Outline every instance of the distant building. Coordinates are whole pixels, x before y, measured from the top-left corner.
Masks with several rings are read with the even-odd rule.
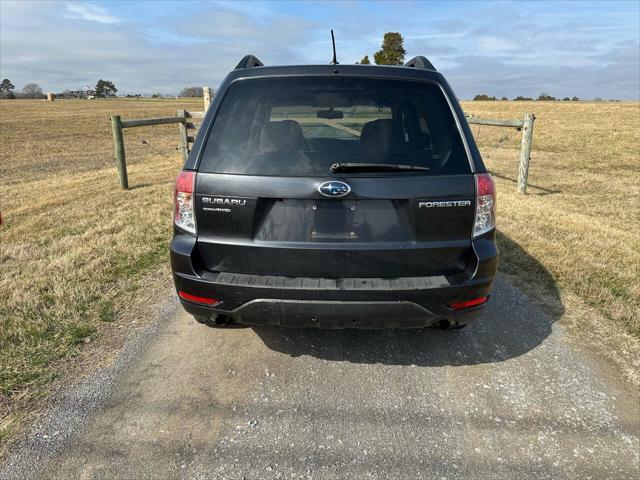
[[[87,89],[83,90],[71,90],[70,93],[73,98],[87,98],[92,97],[92,99],[95,95],[95,90],[90,90]]]
[[[88,88],[81,90],[65,90],[64,92],[55,94],[55,98],[70,98],[87,99],[91,99],[95,98],[95,90]]]

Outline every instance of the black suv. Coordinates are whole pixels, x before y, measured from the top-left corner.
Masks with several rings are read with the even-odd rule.
[[[404,66],[322,65],[265,67],[254,56],[247,56],[223,81],[205,117],[194,146],[176,182],[174,224],[171,259],[175,285],[183,307],[199,321],[208,325],[244,324],[332,328],[441,327],[461,327],[478,316],[490,296],[497,263],[495,236],[495,191],[457,99],[444,78],[425,57],[416,57]]]

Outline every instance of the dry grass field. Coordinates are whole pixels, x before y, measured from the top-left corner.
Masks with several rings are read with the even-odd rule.
[[[4,224],[0,228],[0,440],[50,391],[52,383],[74,370],[74,360],[125,331],[140,298],[153,298],[153,292],[163,291],[169,283],[167,256],[170,228],[172,183],[181,163],[176,125],[132,129],[125,132],[131,191],[119,190],[114,162],[109,116],[118,113],[125,119],[172,115],[179,108],[202,110],[200,101],[111,100],[107,101],[0,101],[0,207]],[[473,126],[485,159],[497,182],[502,270],[550,311],[563,311],[563,321],[586,338],[595,351],[614,361],[630,380],[637,381],[640,318],[640,103],[499,102],[468,102],[463,106],[471,114],[499,118],[520,118],[528,111],[536,114],[529,195],[517,195],[515,183],[520,136],[515,130]],[[99,349],[93,361],[98,362],[107,354]],[[560,289],[560,299],[548,294],[553,289]]]
[[[72,370],[79,354],[109,340],[127,327],[117,329],[114,320],[129,308],[136,297],[155,291],[168,284],[167,247],[170,231],[172,182],[181,166],[176,125],[138,128],[124,131],[130,167],[130,185],[136,187],[126,192],[118,189],[109,116],[120,113],[125,119],[173,115],[179,107],[202,111],[202,101],[75,101],[0,101],[0,207],[4,223],[0,230],[0,440],[23,411],[29,411],[39,396],[46,393],[51,382]]]
[[[564,306],[563,321],[587,339],[599,354],[613,360],[632,381],[639,382],[640,356],[640,103],[542,102],[464,102],[465,112],[478,116],[497,118],[522,118],[526,112],[535,113],[532,160],[530,166],[528,195],[516,194],[517,163],[520,134],[511,129],[471,126],[487,165],[496,180],[498,191],[498,224],[501,255],[501,270],[551,310],[559,310],[548,293],[550,288],[559,288]]]

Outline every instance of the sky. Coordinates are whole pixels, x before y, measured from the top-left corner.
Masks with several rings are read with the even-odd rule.
[[[208,85],[215,88],[246,53],[254,54],[267,65],[327,63],[331,60],[330,28],[335,31],[339,63],[355,63],[367,53],[372,60],[387,30],[402,33],[408,58],[423,54],[445,75],[459,98],[471,98],[480,92],[499,97],[536,96],[543,92],[559,97],[640,99],[640,0],[604,1],[379,1],[290,1],[274,2],[230,1],[54,1],[0,0],[0,77],[9,78],[18,89],[34,81],[47,93],[93,86],[100,77],[114,82],[120,94],[147,93],[177,94],[183,87]]]

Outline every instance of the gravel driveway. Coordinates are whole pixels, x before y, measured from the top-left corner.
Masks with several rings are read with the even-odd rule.
[[[605,479],[639,478],[639,393],[617,380],[617,374],[578,348],[564,330],[500,277],[484,319],[461,331],[348,331],[282,330],[271,328],[214,330],[195,323],[172,300],[164,313],[129,344],[111,367],[99,371],[63,397],[15,450],[0,473],[2,479],[50,478],[69,479],[203,478],[260,479],[283,478],[468,479]]]

